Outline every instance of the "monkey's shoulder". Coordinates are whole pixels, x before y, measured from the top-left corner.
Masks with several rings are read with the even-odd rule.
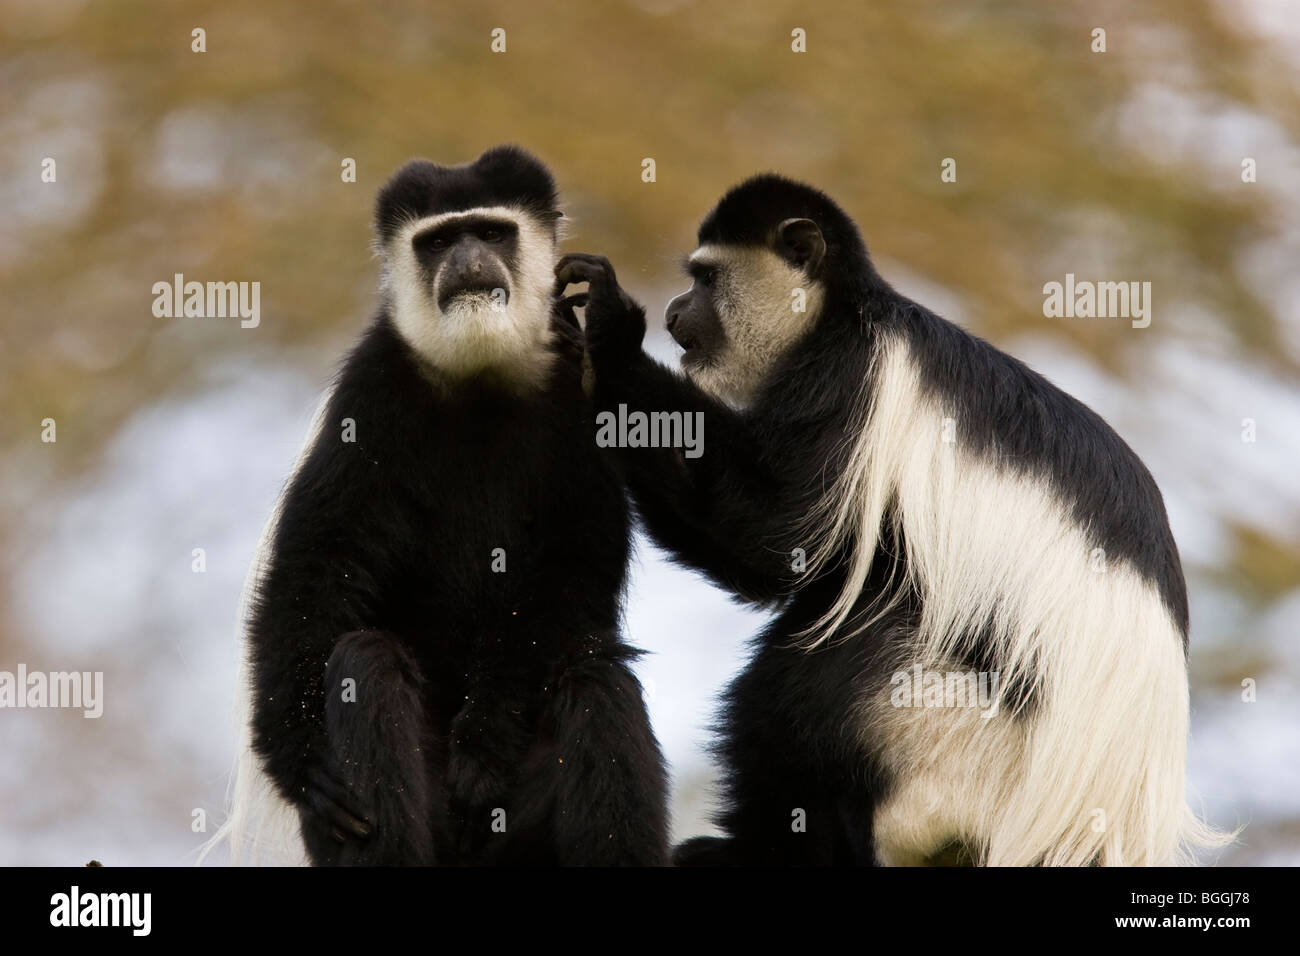
[[[578,383],[567,381],[561,369],[536,390],[521,392],[489,378],[460,382],[451,387],[434,379],[381,315],[345,359],[308,452],[294,479],[291,495],[350,521],[377,511],[435,513],[478,507],[494,512],[527,513],[537,510],[590,509],[621,514],[624,504],[614,465],[595,443],[594,411]]]

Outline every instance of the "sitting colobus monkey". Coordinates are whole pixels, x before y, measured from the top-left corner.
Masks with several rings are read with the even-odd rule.
[[[571,312],[553,309],[558,210],[553,177],[539,161],[519,149],[499,146],[463,167],[411,161],[381,190],[376,207],[377,246],[383,263],[382,308],[342,368],[268,530],[266,557],[254,571],[245,665],[251,708],[231,819],[233,856],[247,849],[296,849],[314,864],[667,864],[664,764],[618,629],[630,539],[626,498],[615,468],[592,441],[592,410],[582,387],[581,336]]]
[[[682,864],[1160,864],[1179,859],[1182,847],[1218,839],[1185,807],[1184,768],[1188,720],[1186,587],[1160,493],[1138,457],[1098,416],[1021,363],[898,294],[875,272],[854,222],[825,194],[778,176],[762,174],[729,191],[704,220],[686,266],[694,284],[667,306],[667,328],[683,349],[684,379],[641,352],[645,312],[620,290],[608,262],[593,256],[565,256],[556,271],[561,282],[589,282],[586,331],[598,409],[703,412],[709,438],[701,458],[670,449],[633,448],[621,452],[630,488],[650,534],[679,558],[746,600],[777,605],[780,614],[756,639],[752,659],[725,694],[719,745],[724,803],[718,821],[726,836],[690,840],[674,856]],[[943,692],[976,672],[985,675],[986,700],[955,707]]]

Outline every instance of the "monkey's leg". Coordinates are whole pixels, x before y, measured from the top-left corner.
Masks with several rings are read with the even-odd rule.
[[[557,682],[543,725],[550,727],[554,750],[547,755],[548,766],[539,769],[534,785],[549,786],[554,796],[552,821],[557,859],[561,865],[666,865],[668,861],[666,805],[667,782],[662,755],[652,731],[639,684],[626,663],[636,652],[620,644],[601,648],[566,669]]]
[[[445,782],[449,813],[454,836],[456,862],[466,864],[488,864],[498,862],[504,844],[516,841],[499,839],[505,833],[513,834],[512,825],[521,822],[523,811],[518,796],[517,781],[537,733],[528,707],[515,682],[502,673],[504,666],[488,667],[489,676],[472,683],[465,705],[452,720],[448,734]]]
[[[726,836],[691,840],[677,848],[673,858],[678,865],[811,866],[871,864],[872,768],[845,726],[854,717],[845,704],[853,699],[854,682],[844,677],[858,665],[850,649],[812,652],[776,641],[762,649],[728,689],[718,753],[721,758],[723,809],[716,819]]]
[[[821,775],[800,759],[787,760],[776,751],[783,744],[769,734],[746,742],[734,737],[724,741],[723,789],[726,795],[725,808],[717,818],[725,836],[696,837],[674,848],[673,863],[679,866],[825,866],[848,862],[842,842],[842,827],[836,799],[825,788]]]
[[[782,789],[768,794],[732,785],[733,798],[719,820],[728,835],[691,838],[673,849],[673,865],[685,867],[738,866],[864,866],[875,865],[870,833],[870,806],[858,798],[809,793],[807,788],[792,788],[787,778],[773,776],[773,782]]]
[[[672,853],[673,866],[690,867],[732,866],[741,864],[735,839],[723,836],[693,837],[675,847]]]
[[[343,634],[332,652],[325,674],[325,718],[329,752],[321,771],[316,772],[308,786],[307,806],[303,813],[303,838],[316,865],[414,865],[435,863],[433,822],[443,800],[434,783],[433,733],[424,708],[421,674],[415,661],[396,636],[374,629]],[[337,825],[339,805],[362,817],[369,830]]]

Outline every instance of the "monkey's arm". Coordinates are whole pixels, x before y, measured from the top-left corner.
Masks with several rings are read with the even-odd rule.
[[[698,457],[689,457],[682,448],[619,448],[617,452],[644,523],[656,541],[724,587],[749,600],[764,602],[786,597],[797,583],[792,552],[798,545],[796,529],[800,513],[798,498],[766,463],[762,443],[744,416],[646,355],[640,348],[645,329],[644,312],[617,284],[607,260],[592,256],[565,256],[556,272],[561,283],[588,281],[590,291],[575,304],[586,304],[587,346],[595,374],[594,401],[597,413],[644,412],[680,412],[700,423]]]
[[[373,676],[394,669],[356,666],[357,655],[337,655],[344,637],[383,625],[381,583],[390,577],[381,554],[364,542],[376,540],[375,529],[383,527],[380,496],[374,493],[374,468],[363,444],[344,443],[321,432],[284,496],[266,571],[259,582],[248,630],[254,747],[275,787],[302,813],[304,835],[311,847],[313,836],[339,841],[366,841],[382,816],[373,787],[357,787],[354,772],[360,750],[371,749],[347,728],[359,700],[367,704],[390,690],[390,682]],[[326,420],[354,416],[366,423],[367,410],[352,401],[343,409],[337,389]],[[353,680],[348,698],[343,681]],[[367,732],[383,735],[377,724]]]
[[[365,809],[354,804],[331,763],[326,722],[326,669],[339,636],[362,628],[357,596],[349,594],[347,565],[329,560],[338,542],[317,550],[297,541],[298,533],[282,530],[301,525],[292,489],[281,521],[270,566],[260,584],[248,635],[251,670],[252,722],[253,742],[268,774],[284,797],[305,811],[317,813],[342,831],[361,838],[368,835]]]
[[[617,415],[621,404],[631,411],[681,411],[701,423],[702,454],[692,459],[680,448],[620,448],[617,453],[624,464],[625,477],[647,529],[656,541],[736,594],[761,603],[788,595],[798,578],[792,570],[793,530],[797,517],[788,510],[791,497],[765,465],[758,445],[741,415],[713,399],[684,378],[643,354],[619,370],[603,369],[596,363],[596,409]]]

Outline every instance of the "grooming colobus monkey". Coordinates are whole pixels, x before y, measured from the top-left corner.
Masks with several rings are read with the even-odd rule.
[[[682,864],[861,864],[1128,865],[1172,863],[1186,846],[1219,839],[1185,807],[1184,768],[1188,718],[1186,589],[1159,490],[1138,457],[1096,414],[1017,361],[895,292],[875,271],[853,220],[822,192],[774,175],[761,175],[731,190],[704,220],[686,266],[694,284],[667,306],[667,328],[683,349],[684,379],[643,354],[644,311],[620,290],[611,267],[600,257],[566,256],[557,269],[561,282],[588,282],[587,349],[594,369],[596,409],[703,412],[710,437],[702,458],[671,449],[635,448],[620,453],[639,512],[655,540],[741,598],[778,606],[779,615],[756,639],[751,661],[726,692],[718,744],[724,800],[718,821],[726,836],[690,840],[674,856]],[[984,674],[987,699],[962,706],[942,693],[975,673]]]
[[[245,642],[249,741],[240,763],[231,823],[234,856],[248,849],[295,850],[315,864],[663,864],[667,862],[665,769],[619,629],[629,540],[628,504],[614,466],[593,443],[591,405],[582,388],[581,337],[571,312],[552,311],[557,233],[556,190],[547,168],[523,150],[499,146],[464,167],[411,161],[382,189],[376,207],[377,246],[384,266],[380,312],[345,362],[268,531],[268,553],[256,572]]]

